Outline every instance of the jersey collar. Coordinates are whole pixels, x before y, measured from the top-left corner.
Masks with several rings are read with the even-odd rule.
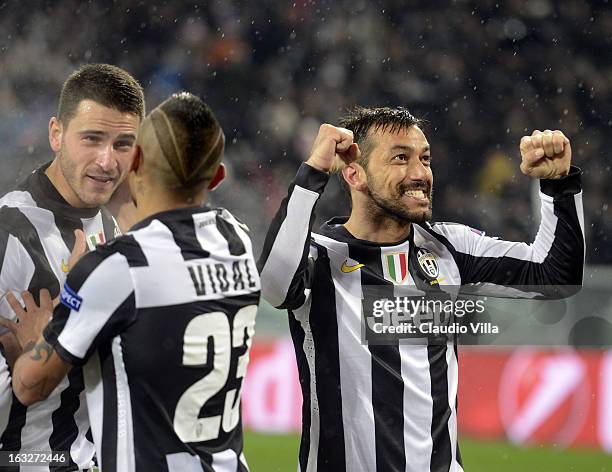
[[[359,239],[354,237],[346,228],[344,225],[349,219],[346,215],[341,217],[334,217],[321,226],[320,231],[322,235],[333,239],[351,244],[356,244],[379,247],[396,246],[412,240],[413,230],[413,223],[408,235],[400,241],[388,243],[382,243]]]
[[[221,211],[217,208],[212,208],[206,204],[201,206],[186,207],[168,210],[156,213],[138,222],[131,227],[129,231],[134,231],[146,227],[154,220],[167,221],[180,220],[197,213],[203,213],[211,211]]]

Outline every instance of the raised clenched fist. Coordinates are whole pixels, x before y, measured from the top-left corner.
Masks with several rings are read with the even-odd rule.
[[[522,160],[520,168],[523,173],[533,178],[542,179],[556,179],[568,175],[571,161],[571,147],[569,139],[562,132],[558,130],[553,131],[549,130],[542,131],[534,130],[531,136],[524,136],[520,142],[520,149]]]
[[[348,163],[352,162],[358,158],[360,153],[357,144],[353,142],[353,132],[347,129],[338,127],[328,124],[321,124],[319,131],[312,148],[310,156],[306,163],[311,166],[321,171],[328,172],[340,162]]]

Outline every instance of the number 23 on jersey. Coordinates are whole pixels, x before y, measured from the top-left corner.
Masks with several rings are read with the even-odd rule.
[[[232,348],[246,347],[245,352],[238,359],[236,378],[240,379],[245,376],[249,358],[249,352],[252,341],[257,310],[257,305],[248,305],[237,311],[231,327],[227,313],[215,312],[198,315],[189,322],[185,330],[183,341],[183,366],[196,366],[204,364],[208,358],[209,340],[213,338],[213,370],[188,388],[181,396],[176,407],[173,424],[175,432],[183,442],[187,443],[213,440],[219,437],[221,430],[228,432],[236,427],[239,420],[240,388],[232,389],[226,392],[223,411],[217,415],[199,417],[201,411],[208,400],[221,391],[226,384],[230,373]]]

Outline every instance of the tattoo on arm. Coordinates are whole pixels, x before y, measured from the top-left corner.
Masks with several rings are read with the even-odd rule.
[[[43,364],[46,364],[50,359],[53,352],[53,348],[50,344],[45,341],[39,343],[33,342],[28,343],[24,348],[24,352],[30,352],[30,359],[36,361],[43,360]]]
[[[48,343],[43,339],[37,341],[33,341],[24,346],[24,354],[28,353],[27,357],[22,355],[25,365],[21,367],[26,371],[18,369],[19,361],[16,365],[17,368],[14,374],[13,383],[17,382],[21,391],[28,391],[37,398],[41,400],[47,397],[51,393],[66,374],[62,367],[53,362],[49,363],[54,355],[54,347]]]

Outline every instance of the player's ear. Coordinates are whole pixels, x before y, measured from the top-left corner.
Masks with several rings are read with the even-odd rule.
[[[142,164],[143,160],[143,154],[141,146],[137,144],[134,144],[133,151],[133,155],[132,162],[130,168],[130,172],[132,172],[137,173]]]
[[[139,170],[141,170],[143,165],[143,152],[142,147],[137,144],[134,144],[133,151],[133,156],[129,171],[127,175],[127,184],[129,189],[129,193],[132,201],[137,208],[137,194],[136,190],[142,187],[137,184],[142,181],[142,172],[139,173]]]
[[[60,151],[61,147],[63,128],[62,124],[56,117],[52,117],[49,122],[48,128],[49,136],[49,141],[51,149],[56,153]]]
[[[221,183],[225,178],[226,176],[226,169],[223,163],[220,163],[220,164],[215,175],[210,182],[208,186],[208,190],[211,191],[215,190]]]
[[[367,189],[367,182],[365,179],[365,173],[360,165],[354,162],[348,164],[342,169],[342,173],[343,177],[349,186],[359,191],[363,191]]]

